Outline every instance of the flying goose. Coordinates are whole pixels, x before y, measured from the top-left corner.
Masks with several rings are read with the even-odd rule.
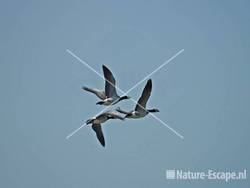
[[[122,120],[126,119],[120,116],[115,112],[103,112],[105,113],[101,113],[101,114],[86,121],[87,126],[88,124],[92,124],[92,128],[95,132],[98,139],[102,146],[105,147],[105,142],[101,126],[101,124],[105,122],[110,119],[118,119]]]
[[[139,99],[135,108],[136,109],[128,112],[122,110],[118,107],[116,110],[121,113],[126,114],[125,118],[135,118],[133,119],[145,117],[148,113],[159,112],[159,110],[154,108],[155,109],[146,109],[146,104],[150,96],[152,89],[152,81],[150,78],[147,82],[147,83],[143,90],[141,97]]]
[[[107,105],[105,106],[113,105],[124,99],[128,99],[131,97],[125,96],[120,97],[117,93],[116,90],[116,85],[115,87],[116,82],[114,77],[110,70],[104,65],[102,65],[105,81],[105,91],[100,90],[96,89],[93,89],[86,87],[81,88],[89,92],[94,93],[97,97],[101,99],[102,100],[98,102],[95,104],[102,105]]]

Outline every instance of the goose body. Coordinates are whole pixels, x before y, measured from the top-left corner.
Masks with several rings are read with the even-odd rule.
[[[129,99],[129,97],[127,96],[119,96],[116,91],[116,82],[114,77],[111,71],[104,65],[102,67],[105,80],[105,91],[96,89],[89,88],[87,87],[83,87],[83,89],[94,94],[99,98],[102,100],[96,103],[96,104],[101,105],[107,105],[105,106],[113,105],[124,99]]]
[[[86,121],[87,126],[88,124],[92,124],[92,128],[95,132],[98,139],[102,146],[105,147],[105,141],[104,136],[102,130],[101,124],[105,122],[110,119],[118,119],[123,120],[125,119],[117,114],[118,113],[112,112],[103,112],[105,113],[101,113],[101,114]]]
[[[130,111],[126,111],[122,110],[119,108],[116,109],[117,111],[126,115],[125,118],[131,118],[136,119],[145,117],[148,113],[160,112],[159,111],[158,109],[146,109],[146,104],[150,96],[152,89],[152,81],[150,78],[147,82],[147,83],[143,90],[141,97],[140,97],[134,110]]]

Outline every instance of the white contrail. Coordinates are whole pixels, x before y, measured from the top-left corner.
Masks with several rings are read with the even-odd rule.
[[[156,69],[145,77],[140,81],[136,83],[133,87],[128,90],[125,94],[128,94],[130,92],[139,85],[151,76],[162,68],[169,63],[179,55],[183,52],[184,52],[184,49],[182,49],[169,59],[166,61]]]
[[[86,124],[86,123],[82,125],[71,133],[65,138],[68,139],[72,136],[82,128],[87,125]]]

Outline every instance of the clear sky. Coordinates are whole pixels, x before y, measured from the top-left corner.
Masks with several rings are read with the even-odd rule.
[[[249,53],[250,49],[250,4],[248,0],[232,1],[202,1],[198,0],[190,1],[68,1],[23,1],[0,1],[0,82],[1,86],[0,99],[0,187],[9,188],[30,188],[107,187],[111,188],[146,187],[249,187],[249,180],[224,183],[216,181],[170,181],[165,178],[165,169],[183,169],[197,171],[209,169],[224,171],[250,169],[249,133],[250,117],[250,73]],[[64,138],[89,118],[104,108],[94,104],[98,101],[96,97],[81,90],[84,85],[103,89],[104,81],[67,53],[65,49],[70,49],[102,74],[101,64],[105,64],[115,75],[119,87],[126,91],[182,48],[186,50],[165,67],[151,77],[153,84],[153,90],[147,106],[159,108],[160,112],[156,115],[184,136],[183,140],[150,116],[140,120],[110,121],[103,126],[107,148],[102,148],[90,127],[85,127],[68,140]],[[144,82],[128,94],[137,101],[146,82]],[[121,101],[117,106],[127,110],[134,108],[133,101]]]

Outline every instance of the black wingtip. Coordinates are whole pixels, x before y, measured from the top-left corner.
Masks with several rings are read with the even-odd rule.
[[[108,67],[103,64],[102,66],[103,70],[104,73],[108,74],[112,74],[110,69]]]
[[[106,67],[103,63],[102,68],[108,70],[107,65]]]
[[[146,87],[152,88],[152,79],[149,79],[146,84]]]
[[[152,85],[152,79],[148,79],[150,80],[146,81]]]
[[[105,140],[100,140],[98,139],[100,143],[104,148],[105,146]]]

